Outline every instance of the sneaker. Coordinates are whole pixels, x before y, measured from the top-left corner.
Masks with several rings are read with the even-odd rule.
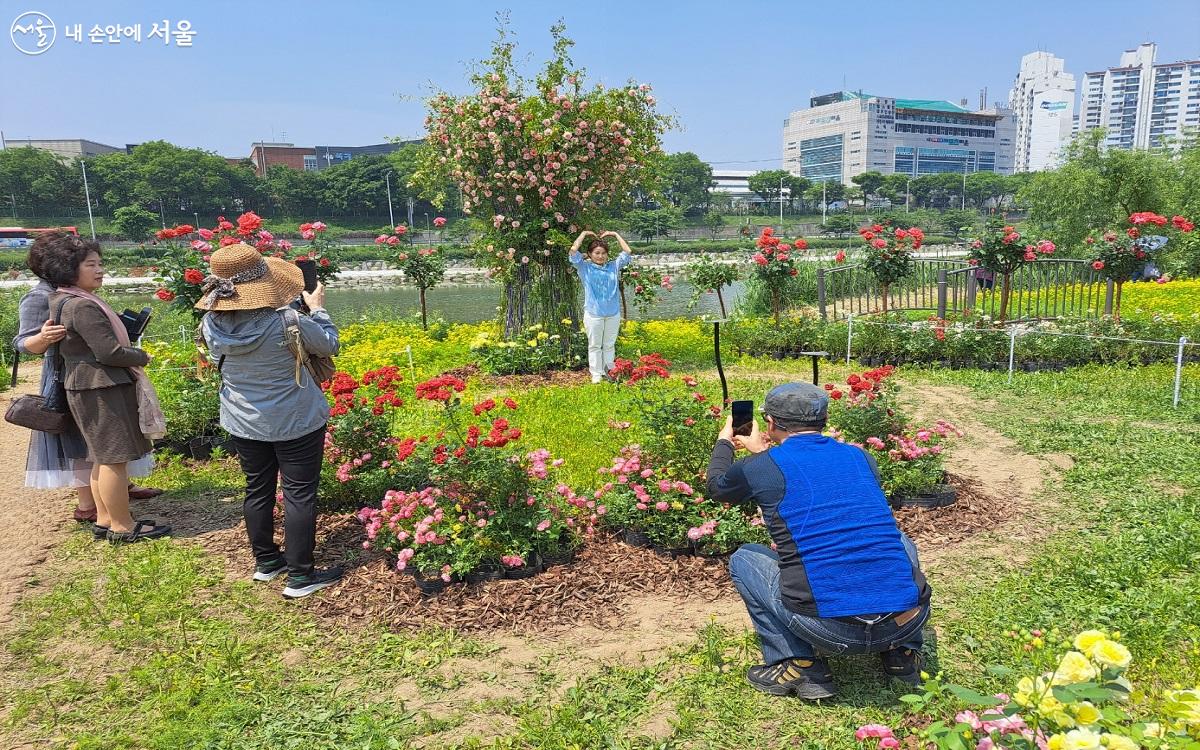
[[[263,562],[257,562],[255,568],[252,580],[259,582],[269,582],[285,572],[287,568],[286,561],[281,557]]]
[[[817,700],[831,698],[836,694],[832,675],[826,662],[821,659],[803,659],[793,658],[771,665],[758,665],[750,668],[747,673],[747,680],[758,690],[776,696],[794,696],[808,700]]]
[[[906,648],[898,648],[880,653],[884,673],[888,676],[899,680],[911,686],[920,686],[923,682],[921,675],[923,664],[923,659],[920,652]]]
[[[343,572],[339,566],[321,569],[316,569],[310,574],[302,576],[289,575],[287,585],[282,592],[284,597],[290,599],[303,598],[322,589],[335,584],[341,579]]]

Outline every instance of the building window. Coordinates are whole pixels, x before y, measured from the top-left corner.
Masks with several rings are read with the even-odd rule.
[[[842,133],[841,134],[801,140],[801,176],[814,180],[842,180],[843,137]]]
[[[318,168],[317,160],[315,155],[303,155],[303,167],[304,171],[316,171]]]

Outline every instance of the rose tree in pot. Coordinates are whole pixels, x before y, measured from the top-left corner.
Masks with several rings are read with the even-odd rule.
[[[919,249],[924,239],[923,231],[918,227],[890,229],[882,225],[877,224],[858,230],[866,246],[863,264],[867,271],[873,276],[880,287],[882,302],[882,312],[886,315],[888,311],[889,293],[891,285],[912,273],[914,266],[912,253]]]
[[[1035,262],[1039,257],[1053,254],[1056,248],[1049,240],[1040,240],[1035,243],[1022,243],[1022,235],[1012,226],[1004,225],[1002,220],[994,219],[988,222],[984,235],[971,241],[968,262],[973,266],[980,266],[990,272],[1002,274],[1001,304],[998,319],[1002,322],[1006,319],[1011,293],[1012,278],[1015,271],[1025,264]]]

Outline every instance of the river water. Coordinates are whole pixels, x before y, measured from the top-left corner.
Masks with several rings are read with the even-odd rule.
[[[344,323],[366,316],[392,319],[419,314],[419,293],[412,287],[399,286],[395,287],[358,289],[334,288],[327,291],[327,307],[333,319]],[[427,292],[427,308],[430,319],[441,318],[449,322],[477,322],[496,318],[502,288],[495,284],[455,284],[435,287]],[[661,290],[658,303],[643,317],[630,300],[629,310],[631,319],[661,319],[707,315],[719,315],[719,307],[715,294],[703,294],[694,309],[688,310],[693,288],[685,282],[678,282],[671,291]],[[727,309],[731,312],[742,292],[744,286],[739,282],[723,291]]]

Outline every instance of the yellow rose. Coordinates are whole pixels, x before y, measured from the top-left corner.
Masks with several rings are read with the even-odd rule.
[[[1105,633],[1097,630],[1086,630],[1078,634],[1074,640],[1074,647],[1085,654],[1089,654],[1094,645],[1106,639]]]
[[[1053,684],[1058,685],[1088,682],[1097,676],[1098,671],[1085,655],[1077,651],[1069,651],[1063,657],[1052,679]]]
[[[1062,750],[1100,750],[1101,746],[1101,735],[1088,729],[1073,729],[1067,733],[1064,745]]]
[[[1102,741],[1109,750],[1139,750],[1138,744],[1128,737],[1109,733],[1105,733],[1102,737]]]
[[[1022,677],[1018,682],[1014,697],[1014,701],[1019,705],[1023,707],[1028,707],[1032,705],[1033,701],[1033,695],[1035,688],[1035,684],[1032,678],[1028,677]]]
[[[1047,741],[1048,750],[1064,750],[1065,746],[1066,737],[1063,733],[1059,733],[1050,736]]]
[[[1105,638],[1092,646],[1091,655],[1096,662],[1106,667],[1125,668],[1130,663],[1131,657],[1130,651],[1120,643]]]
[[[679,501],[675,501],[671,503],[671,508],[678,511],[684,509],[684,504]]]
[[[540,331],[537,335],[536,339],[543,340],[549,338],[549,334],[544,331]]]
[[[569,318],[563,318],[560,322],[564,325],[572,325],[573,322],[571,318],[567,317]]]
[[[535,339],[531,339],[526,342],[528,346],[528,347],[532,348],[537,346],[537,342],[536,337]]]
[[[1102,718],[1102,714],[1094,705],[1086,701],[1074,705],[1073,712],[1076,720],[1079,725],[1086,726],[1092,725],[1098,722]]]

